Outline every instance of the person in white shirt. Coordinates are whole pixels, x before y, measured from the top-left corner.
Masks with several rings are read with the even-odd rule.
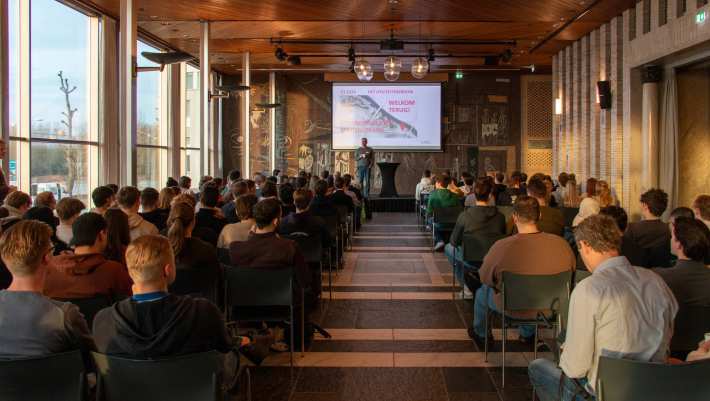
[[[85,208],[84,204],[81,200],[74,198],[68,197],[66,198],[62,198],[58,203],[56,209],[56,213],[59,219],[59,225],[57,226],[56,233],[57,238],[66,244],[70,246],[73,236],[72,227],[74,222]]]
[[[138,213],[140,206],[140,191],[134,187],[128,186],[120,189],[117,195],[117,200],[119,207],[128,217],[131,241],[144,235],[158,235],[159,231],[156,226],[142,218]]]
[[[235,207],[236,213],[240,221],[232,224],[227,224],[222,230],[219,236],[217,246],[221,248],[229,249],[231,242],[242,242],[247,240],[251,231],[255,224],[255,220],[252,211],[258,200],[257,196],[250,194],[245,194],[238,197],[235,201]]]
[[[431,170],[425,170],[422,177],[420,181],[416,186],[415,193],[415,199],[421,201],[421,193],[428,193],[434,190],[434,186],[431,177]]]
[[[651,270],[632,266],[624,256],[620,256],[621,234],[612,218],[605,215],[593,215],[580,222],[575,231],[575,237],[582,259],[593,275],[578,283],[572,293],[569,308],[569,317],[559,366],[547,359],[535,359],[529,366],[529,376],[540,401],[560,400],[565,401],[586,399],[581,394],[588,393],[594,400],[595,394],[598,362],[600,355],[654,362],[663,362],[667,357],[678,305],[670,289],[660,277]]]

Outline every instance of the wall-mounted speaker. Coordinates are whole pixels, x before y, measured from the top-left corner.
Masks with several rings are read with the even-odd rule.
[[[597,87],[600,109],[610,109],[612,104],[611,99],[610,81],[597,81]]]

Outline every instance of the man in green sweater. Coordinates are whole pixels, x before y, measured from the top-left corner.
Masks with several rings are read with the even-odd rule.
[[[460,206],[461,204],[461,199],[447,188],[451,182],[451,178],[447,175],[441,175],[436,178],[435,190],[430,193],[427,205],[427,213],[430,217],[435,209],[440,208]],[[445,245],[443,238],[442,232],[438,230],[434,226],[434,232],[436,244],[434,250],[441,250]]]

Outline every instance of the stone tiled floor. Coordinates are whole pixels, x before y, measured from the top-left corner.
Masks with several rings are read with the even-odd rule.
[[[516,330],[509,331],[506,361],[506,388],[501,387],[500,330],[493,330],[496,339],[486,362],[483,353],[467,336],[466,329],[472,319],[472,300],[454,299],[451,286],[451,268],[442,253],[431,253],[431,235],[419,228],[414,214],[376,214],[353,239],[353,250],[347,253],[345,267],[334,279],[333,288],[334,300],[329,300],[325,287],[322,311],[313,318],[334,336],[330,340],[317,336],[304,358],[297,356],[296,367],[288,367],[288,354],[272,355],[259,367],[252,368],[253,400],[294,401],[459,401],[530,400],[532,393],[525,369],[532,357],[531,349],[518,342]]]

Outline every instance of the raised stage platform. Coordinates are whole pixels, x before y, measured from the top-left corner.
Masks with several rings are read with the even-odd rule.
[[[414,195],[407,195],[395,197],[380,197],[374,194],[369,200],[370,212],[409,212],[413,213],[415,210],[415,199]]]

